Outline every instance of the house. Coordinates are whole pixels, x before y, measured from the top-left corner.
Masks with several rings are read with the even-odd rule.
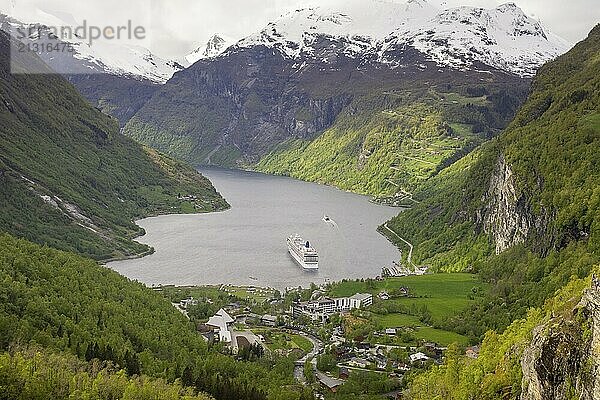
[[[267,315],[262,316],[261,321],[262,324],[266,326],[275,327],[277,324],[277,317],[274,317],[276,316],[265,314]]]
[[[338,347],[345,343],[346,339],[342,336],[332,335],[329,340],[330,344],[332,344]]]
[[[480,349],[480,347],[478,346],[473,346],[467,348],[465,353],[467,357],[473,359],[477,359],[479,355]]]
[[[184,310],[186,310],[188,307],[197,305],[198,304],[198,300],[193,298],[194,297],[189,297],[191,298],[181,300],[179,304],[180,308]]]
[[[261,339],[257,335],[250,331],[232,331],[232,340],[231,347],[234,353],[236,353],[241,349],[249,347],[253,345],[261,345],[264,349]]]
[[[376,366],[377,369],[384,370],[386,369],[388,364],[387,359],[381,356],[376,356],[374,358]]]
[[[409,356],[409,359],[411,363],[420,362],[425,362],[430,359],[428,356],[421,352],[419,352]]]
[[[359,368],[366,368],[371,365],[371,363],[363,358],[354,357],[350,360],[349,365],[351,366]]]
[[[341,367],[339,371],[339,378],[344,380],[348,379],[350,373],[348,368],[344,367]]]
[[[428,343],[424,343],[423,346],[428,352],[433,353],[434,353],[437,348],[438,348],[438,344],[433,342],[426,342]]]
[[[226,343],[231,343],[232,339],[232,330],[231,325],[233,324],[234,320],[224,309],[220,309],[214,316],[210,317],[206,325],[213,327],[218,329],[219,340]]]
[[[323,373],[319,371],[316,372],[316,377],[317,379],[323,387],[329,390],[334,393],[336,392],[338,387],[344,384],[344,380],[337,379],[330,377]]]
[[[386,329],[385,330],[385,334],[391,336],[395,336],[397,332],[395,328],[388,328]]]
[[[218,331],[217,328],[204,324],[200,324],[197,326],[197,330],[203,337],[207,342],[211,343],[215,341],[215,338]]]
[[[371,344],[368,342],[363,342],[365,341],[356,344],[357,349],[364,350],[369,350],[371,348]]]
[[[381,300],[389,300],[390,296],[389,295],[386,291],[383,291],[379,293],[378,296]]]

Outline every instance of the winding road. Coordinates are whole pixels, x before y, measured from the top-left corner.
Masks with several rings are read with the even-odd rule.
[[[312,359],[311,363],[313,367],[313,371],[316,371],[316,356],[323,350],[323,345],[321,341],[313,336],[301,331],[293,331],[294,333],[299,335],[311,341],[313,345],[313,349],[303,357],[295,362],[294,375],[297,380],[302,383],[306,383],[304,375],[304,365],[307,360]]]
[[[406,244],[409,248],[409,252],[407,260],[409,264],[416,268],[416,264],[412,263],[412,259],[413,245],[409,242],[400,236],[388,226],[388,223],[385,223],[384,226],[386,229]]]

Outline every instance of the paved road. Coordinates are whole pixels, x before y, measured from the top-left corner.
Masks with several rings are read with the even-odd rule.
[[[407,244],[409,248],[409,252],[407,260],[409,264],[410,264],[414,267],[416,267],[416,265],[412,263],[412,259],[413,245],[403,238],[390,228],[389,228],[387,223],[385,223],[384,226],[387,230],[397,237],[402,241]]]
[[[308,359],[312,358],[311,363],[315,372],[316,370],[316,356],[323,350],[323,345],[321,341],[313,336],[300,331],[291,331],[311,341],[313,345],[313,349],[302,358],[296,361],[294,371],[294,375],[297,380],[302,383],[305,383],[304,370],[304,364]]]

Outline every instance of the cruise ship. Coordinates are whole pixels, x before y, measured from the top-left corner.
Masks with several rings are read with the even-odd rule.
[[[293,235],[287,238],[287,243],[289,252],[292,256],[304,269],[309,270],[318,270],[318,253],[315,249],[311,247],[310,243],[298,235]]]

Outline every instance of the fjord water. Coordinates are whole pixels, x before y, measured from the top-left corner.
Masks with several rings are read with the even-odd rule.
[[[398,213],[398,209],[371,203],[367,197],[345,192],[326,186],[280,177],[241,171],[209,168],[201,170],[233,207],[229,211],[211,214],[159,216],[142,220],[137,223],[148,232],[139,241],[153,246],[157,252],[144,258],[110,263],[109,266],[127,277],[152,285],[162,284],[197,285],[226,283],[267,287],[282,289],[350,278],[374,277],[380,274],[382,266],[388,266],[400,257],[399,250],[375,230],[378,226]],[[287,252],[286,238],[293,233],[300,234],[320,252],[320,269],[316,272],[302,270]],[[322,220],[325,214],[331,218],[332,222]]]

